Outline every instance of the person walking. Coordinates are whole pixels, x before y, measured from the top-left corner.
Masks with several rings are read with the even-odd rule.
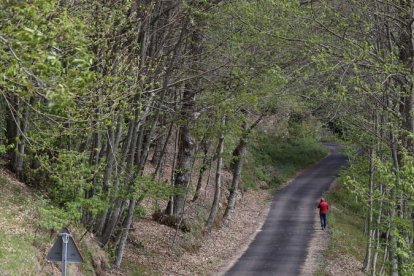
[[[322,199],[321,197],[320,202],[317,208],[319,208],[319,212],[321,225],[322,230],[326,229],[327,223],[327,214],[329,210],[329,205],[327,201],[323,198]]]

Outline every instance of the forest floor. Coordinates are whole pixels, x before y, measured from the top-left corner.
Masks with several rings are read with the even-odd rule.
[[[211,232],[206,234],[202,232],[204,225],[203,219],[208,211],[214,191],[212,185],[204,184],[204,189],[199,199],[195,202],[188,202],[186,218],[190,221],[192,228],[190,232],[184,233],[170,227],[162,225],[152,219],[151,214],[155,203],[151,201],[145,201],[146,215],[134,223],[130,236],[127,250],[124,258],[123,269],[116,271],[111,271],[110,275],[199,275],[218,274],[226,268],[248,245],[254,237],[258,228],[264,221],[268,213],[272,197],[271,190],[258,189],[246,191],[240,194],[232,220],[229,226],[221,226],[218,219],[216,226]],[[225,172],[223,176],[223,183],[229,184],[231,177],[230,172]],[[226,194],[227,188],[224,184],[222,193]]]

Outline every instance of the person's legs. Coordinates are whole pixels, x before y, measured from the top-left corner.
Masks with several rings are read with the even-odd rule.
[[[320,218],[321,228],[324,229],[324,214],[320,214]]]
[[[327,214],[323,214],[321,215],[322,219],[321,220],[322,224],[322,228],[325,229],[327,224]]]

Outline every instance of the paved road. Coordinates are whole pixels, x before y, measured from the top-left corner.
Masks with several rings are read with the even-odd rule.
[[[315,209],[321,195],[328,189],[340,167],[346,164],[346,157],[336,151],[335,146],[328,146],[331,151],[330,155],[314,166],[306,170],[294,179],[292,183],[275,194],[269,214],[261,230],[243,255],[225,275],[229,276],[260,275],[277,275],[286,276],[299,274],[301,266],[305,260],[308,247],[313,231],[323,231],[319,229],[314,229]]]

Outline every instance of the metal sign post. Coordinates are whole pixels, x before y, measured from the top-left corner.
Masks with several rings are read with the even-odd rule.
[[[52,262],[61,262],[61,266],[62,276],[67,276],[67,263],[83,263],[83,258],[73,238],[68,229],[64,228],[58,235],[58,237],[45,259]]]
[[[67,251],[70,234],[66,233],[61,233],[58,235],[62,237],[63,246],[62,247],[62,265],[61,263],[62,269],[62,276],[66,276],[67,275],[66,273],[67,255]]]

